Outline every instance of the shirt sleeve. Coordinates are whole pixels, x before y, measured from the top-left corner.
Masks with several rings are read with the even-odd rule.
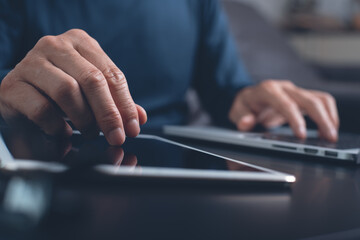
[[[23,4],[21,0],[0,0],[0,83],[7,74],[20,60],[23,54],[22,44],[23,26],[24,28],[23,19],[24,14],[23,9]]]
[[[236,94],[243,88],[252,84],[242,62],[238,57],[237,49],[233,38],[230,32],[225,14],[220,3],[216,0],[203,0],[200,40],[197,63],[193,85],[198,94],[202,104],[212,117],[214,123],[221,125],[229,125],[228,113]]]

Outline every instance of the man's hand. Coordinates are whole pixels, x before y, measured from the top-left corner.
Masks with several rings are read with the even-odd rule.
[[[253,128],[255,124],[260,123],[269,128],[281,125],[288,122],[297,137],[302,139],[306,138],[306,126],[303,114],[306,114],[318,125],[320,136],[330,141],[337,141],[338,134],[339,120],[335,99],[329,94],[322,92],[302,89],[296,86],[292,83],[288,81],[267,80],[255,86],[246,88],[239,92],[234,101],[229,114],[230,119],[237,127],[240,131],[247,131]]]
[[[0,88],[0,113],[7,122],[19,117],[24,116],[42,128],[49,135],[64,134],[71,134],[72,130],[63,117],[61,111],[65,113],[75,126],[85,135],[93,135],[98,133],[98,127],[102,131],[111,145],[121,145],[125,140],[125,136],[136,137],[140,131],[140,124],[144,124],[148,120],[145,110],[134,102],[130,94],[125,76],[101,48],[97,42],[82,30],[74,29],[57,36],[46,36],[40,39],[36,45],[16,67],[3,79]]]

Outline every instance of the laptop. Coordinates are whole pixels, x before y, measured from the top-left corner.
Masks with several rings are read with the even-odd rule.
[[[165,126],[163,130],[166,135],[216,142],[242,146],[286,152],[320,157],[324,158],[340,160],[346,162],[360,163],[360,156],[359,152],[360,148],[360,135],[340,133],[338,142],[334,143],[328,142],[319,138],[316,130],[308,130],[308,137],[304,140],[299,139],[294,136],[290,128],[278,128],[271,131],[262,133],[242,132],[235,130],[231,130],[222,128],[206,126]]]
[[[126,142],[120,147],[109,146],[103,134],[94,139],[86,139],[77,131],[68,139],[50,137],[38,130],[20,129],[0,126],[0,172],[16,175],[24,174],[28,176],[32,175],[51,174],[52,178],[73,183],[82,182],[100,182],[105,181],[109,184],[125,178],[129,180],[134,179],[147,181],[152,180],[164,182],[190,180],[191,183],[200,182],[233,183],[251,185],[257,184],[266,185],[287,186],[294,182],[295,178],[293,175],[276,171],[204,151],[193,147],[172,141],[158,136],[142,134],[135,138],[127,138]]]

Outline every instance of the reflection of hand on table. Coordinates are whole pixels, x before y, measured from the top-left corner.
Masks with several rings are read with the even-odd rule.
[[[13,129],[11,135],[7,136],[8,146],[10,151],[15,158],[22,159],[27,159],[29,158],[42,160],[47,155],[47,160],[51,159],[55,160],[59,160],[65,158],[72,150],[72,144],[69,138],[54,138],[40,134],[37,132],[33,132],[31,131],[27,132],[23,129]],[[31,148],[34,144],[41,143],[41,148],[35,147]]]
[[[115,166],[137,166],[137,158],[134,154],[124,153],[124,150],[120,147],[109,147],[106,152],[106,154],[109,158],[111,163]]]

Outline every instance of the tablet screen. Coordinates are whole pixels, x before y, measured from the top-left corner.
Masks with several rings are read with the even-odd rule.
[[[165,168],[207,170],[229,170],[245,172],[262,172],[263,170],[254,167],[228,160],[167,142],[147,137],[127,138],[125,143],[120,147],[114,147],[109,145],[104,137],[100,136],[95,139],[85,139],[81,134],[74,134],[70,139],[63,139],[50,137],[38,131],[18,131],[7,129],[3,129],[2,134],[4,141],[12,156],[16,159],[28,159],[49,162],[59,162],[66,165],[71,168],[91,166],[107,164],[119,167],[148,167]]]

